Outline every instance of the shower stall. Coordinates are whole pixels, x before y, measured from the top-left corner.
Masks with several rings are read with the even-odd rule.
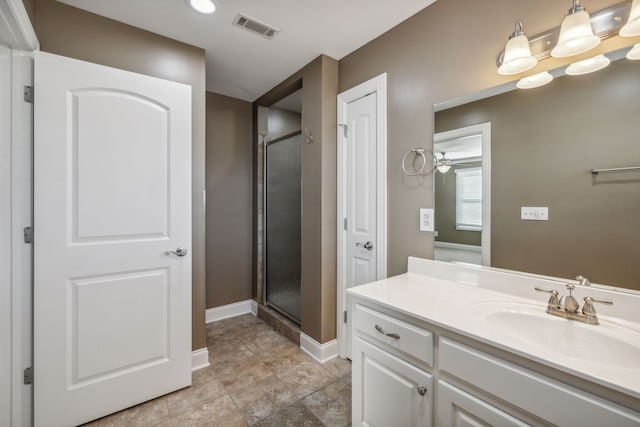
[[[301,314],[301,211],[302,134],[298,131],[267,142],[265,150],[265,250],[266,304],[267,305],[300,326]]]

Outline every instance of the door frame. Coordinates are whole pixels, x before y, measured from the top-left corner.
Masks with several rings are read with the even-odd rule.
[[[23,369],[32,366],[32,254],[32,245],[24,243],[23,228],[32,225],[32,179],[33,105],[23,100],[23,85],[33,85],[33,60],[31,53],[39,49],[39,42],[22,0],[7,0],[0,3],[0,43],[12,49],[11,80],[11,116],[10,129],[11,135],[9,145],[11,154],[10,165],[10,193],[2,199],[2,203],[7,203],[11,211],[10,230],[11,264],[10,278],[8,282],[2,281],[0,286],[8,285],[11,297],[9,302],[10,308],[11,338],[8,344],[11,357],[10,364],[10,390],[11,425],[32,425],[32,385],[23,385]]]
[[[338,344],[338,353],[340,357],[345,358],[347,354],[347,323],[343,314],[347,311],[346,286],[346,275],[347,233],[343,226],[347,213],[346,192],[346,165],[347,149],[346,145],[347,139],[342,124],[346,124],[348,104],[372,93],[376,93],[377,144],[376,177],[377,212],[376,239],[377,251],[376,258],[377,268],[376,277],[379,281],[387,276],[387,74],[384,73],[337,95],[337,226],[337,265],[336,332]]]
[[[491,122],[487,122],[478,124],[433,134],[433,145],[439,142],[476,135],[480,134],[482,139],[482,193],[482,215],[481,250],[482,266],[491,266]],[[435,180],[433,180],[434,207],[435,209]]]

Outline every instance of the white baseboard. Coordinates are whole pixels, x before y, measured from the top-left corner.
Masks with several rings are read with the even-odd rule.
[[[301,332],[300,337],[300,348],[315,360],[320,363],[325,363],[338,356],[338,348],[337,341],[335,339],[323,344],[318,343],[317,341]]]
[[[209,366],[208,350],[205,346],[204,348],[192,351],[192,371],[194,371],[205,368]]]
[[[205,321],[209,323],[217,321],[250,313],[257,314],[257,303],[253,300],[247,300],[222,306],[211,308],[206,310]]]
[[[453,243],[449,242],[445,242],[435,241],[433,246],[437,247],[462,250],[477,252],[481,252],[482,250],[481,246]]]

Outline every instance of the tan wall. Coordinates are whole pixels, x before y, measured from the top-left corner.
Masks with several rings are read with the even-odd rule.
[[[480,162],[470,164],[453,166],[445,175],[438,173],[435,176],[435,206],[434,221],[435,229],[438,233],[436,241],[479,246],[481,245],[481,233],[478,231],[456,230],[456,175],[454,171],[457,169],[482,166]]]
[[[639,289],[640,265],[637,261],[640,238],[640,172],[602,175],[594,179],[590,171],[595,168],[640,165],[640,145],[637,138],[640,85],[640,65],[635,61],[621,60],[611,64],[607,69],[585,76],[560,78],[541,88],[530,91],[514,91],[436,113],[436,131],[439,132],[485,122],[491,122],[492,229],[491,266],[568,278],[581,274],[594,282]],[[520,206],[549,206],[549,221],[520,221]]]
[[[251,252],[252,236],[251,231],[252,187],[252,103],[212,93],[207,91],[206,174],[207,205],[206,214],[206,245],[207,263],[206,273],[207,283],[206,290],[207,302],[206,307],[210,308],[241,301],[251,299]]]
[[[432,177],[404,177],[400,165],[403,154],[413,147],[431,148],[433,128],[433,104],[503,83],[513,79],[499,76],[496,71],[495,59],[504,46],[516,19],[523,19],[527,34],[534,35],[559,25],[571,2],[552,0],[523,1],[503,0],[481,1],[457,0],[440,0],[340,61],[340,93],[384,72],[388,74],[388,275],[406,272],[407,255],[432,258],[433,237],[431,233],[419,233],[418,208],[433,206]],[[640,38],[624,40],[616,37],[602,43],[598,51],[639,42]],[[589,0],[585,5],[589,10],[594,11],[616,4],[619,0]],[[554,68],[568,61],[545,60],[534,71]]]
[[[321,343],[335,339],[336,325],[336,191],[336,123],[337,107],[336,101],[338,81],[338,62],[324,55],[316,59],[255,102],[256,110],[258,105],[269,106],[298,89],[301,81],[303,85],[303,105],[302,128],[307,129],[313,135],[314,143],[303,143],[302,164],[302,268],[301,277],[302,315],[301,324],[302,332]]]
[[[51,0],[36,0],[34,25],[43,51],[192,85],[192,112],[193,116],[192,147],[193,253],[193,313],[192,340],[193,350],[205,347],[204,313],[205,301],[205,228],[203,205],[205,169],[205,51],[185,44]]]
[[[301,131],[301,114],[277,108],[269,107],[268,112],[267,137],[271,140],[277,139],[295,132]]]

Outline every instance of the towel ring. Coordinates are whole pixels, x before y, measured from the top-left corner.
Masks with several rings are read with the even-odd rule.
[[[407,176],[415,176],[421,174],[425,167],[427,162],[426,157],[424,153],[425,150],[422,148],[413,148],[405,154],[402,160],[402,168],[404,172]],[[406,161],[408,156],[413,153],[422,157],[422,165],[419,170],[413,173],[408,172],[406,165]]]

